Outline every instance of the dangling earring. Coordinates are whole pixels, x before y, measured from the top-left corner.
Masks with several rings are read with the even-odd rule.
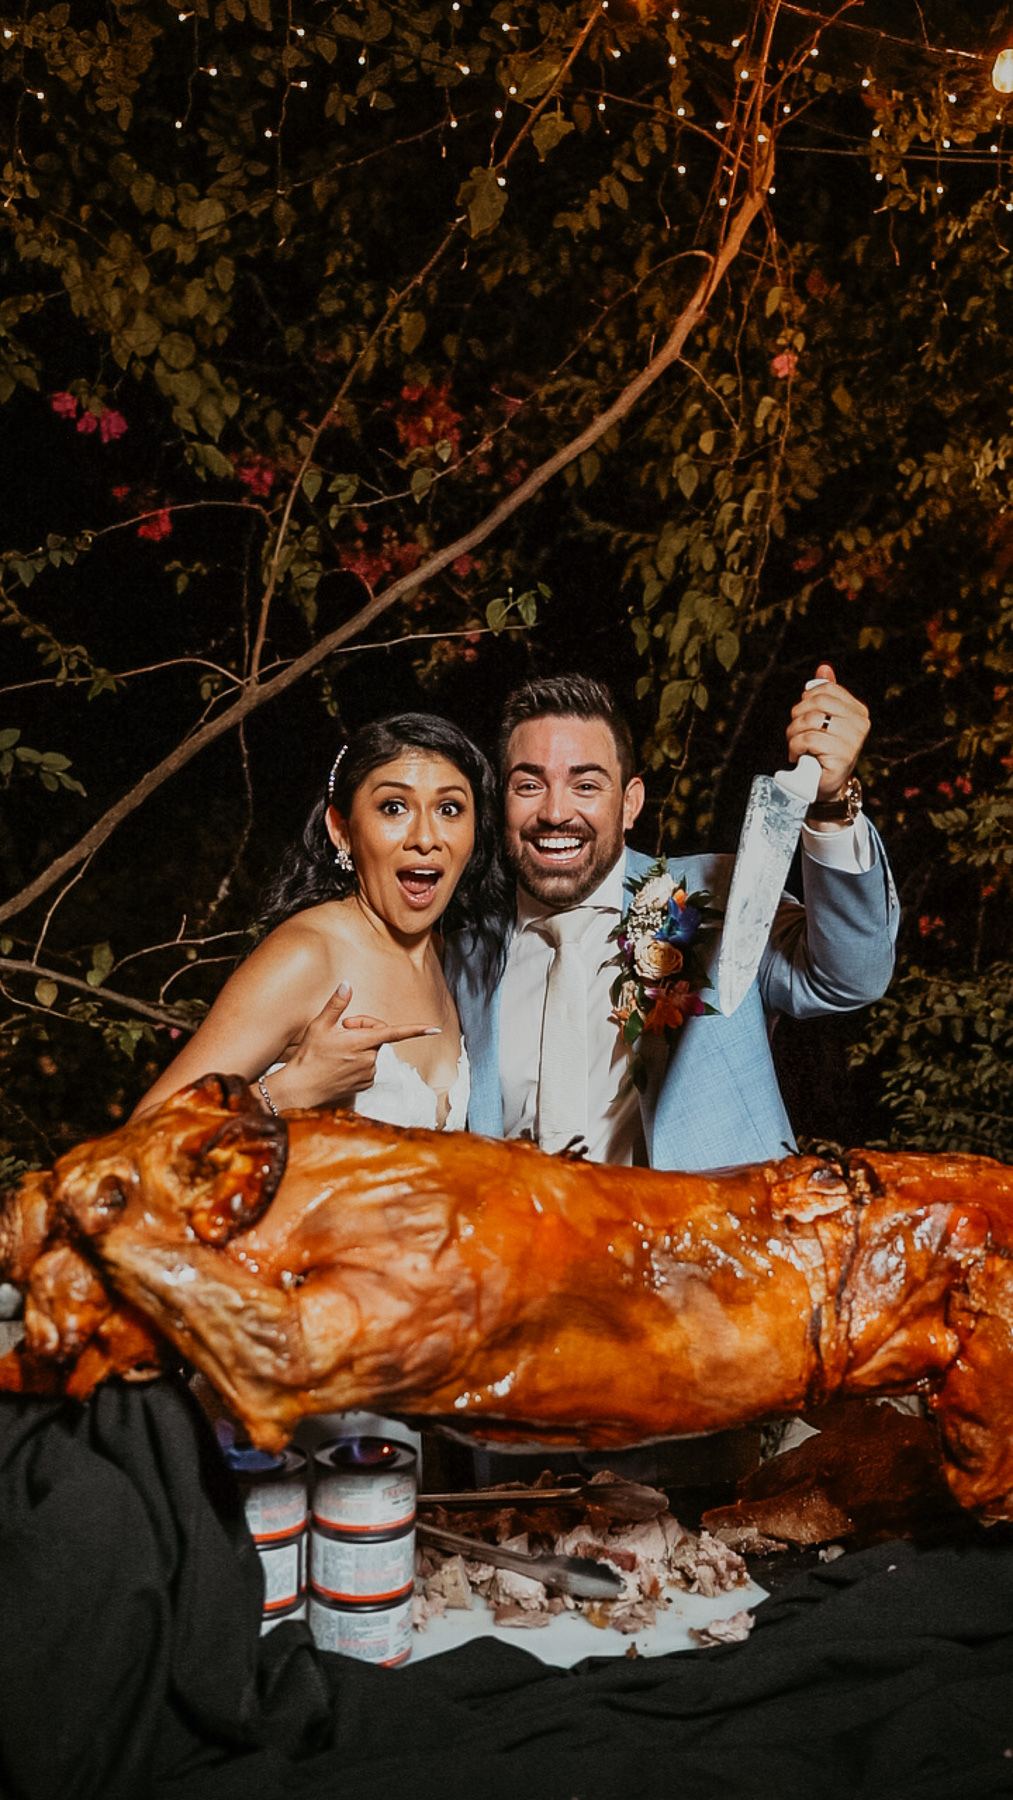
[[[355,867],[353,859],[348,849],[343,846],[335,848],[334,857],[334,865],[341,874],[354,874]]]

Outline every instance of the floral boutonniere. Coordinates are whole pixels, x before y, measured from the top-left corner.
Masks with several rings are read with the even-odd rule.
[[[632,899],[627,913],[610,935],[619,945],[614,961],[620,970],[611,988],[614,1018],[632,1052],[630,1072],[634,1085],[643,1090],[647,1074],[636,1047],[643,1033],[663,1033],[670,1047],[687,1017],[714,1013],[717,1009],[702,1000],[701,990],[710,986],[705,971],[702,940],[723,916],[706,889],[688,895],[684,884],[673,877],[662,859],[631,885]]]

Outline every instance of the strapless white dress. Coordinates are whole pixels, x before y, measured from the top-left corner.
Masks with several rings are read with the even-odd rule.
[[[465,1129],[470,1091],[470,1068],[463,1042],[456,1077],[449,1090],[439,1091],[430,1086],[415,1067],[399,1056],[392,1044],[384,1043],[378,1048],[374,1083],[355,1095],[354,1110],[375,1121],[389,1124],[430,1129],[460,1130]],[[447,1115],[441,1126],[442,1100],[448,1103]]]

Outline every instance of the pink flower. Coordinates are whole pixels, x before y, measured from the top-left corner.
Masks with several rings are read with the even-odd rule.
[[[130,489],[128,485],[118,485],[113,487],[111,491],[114,498],[120,501],[126,500],[130,494]]]
[[[962,775],[956,778],[954,785],[957,790],[966,795],[972,793],[972,784],[968,777]]]
[[[79,433],[90,434],[98,430],[98,420],[94,413],[86,409],[78,420],[76,428]]]
[[[954,791],[952,784],[946,780],[938,784],[938,792],[946,798],[952,798]]]
[[[910,799],[918,796],[921,790],[917,787],[908,787],[903,790],[904,798],[906,799]]]
[[[452,572],[460,578],[466,577],[476,565],[475,559],[467,554],[462,554],[451,565]]]
[[[138,528],[138,537],[158,541],[171,533],[172,525],[168,509],[162,508],[144,521]]]
[[[51,395],[51,409],[60,416],[73,418],[76,414],[78,402],[74,395],[66,391],[62,391]]]
[[[249,488],[251,492],[259,497],[267,497],[270,493],[275,477],[274,465],[265,457],[255,455],[236,465],[236,476]]]
[[[792,374],[797,366],[798,358],[794,352],[784,351],[774,358],[771,365],[773,373],[779,378],[787,378]]]
[[[105,409],[99,421],[99,426],[102,442],[107,443],[122,436],[128,429],[127,421],[121,413],[112,409]]]

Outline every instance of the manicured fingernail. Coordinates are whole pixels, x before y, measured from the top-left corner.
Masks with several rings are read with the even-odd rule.
[[[442,1031],[441,1028],[424,1028],[422,1035],[442,1035]]]
[[[350,996],[351,992],[350,985],[346,982],[341,982],[338,986],[336,992],[339,997],[346,998]]]

